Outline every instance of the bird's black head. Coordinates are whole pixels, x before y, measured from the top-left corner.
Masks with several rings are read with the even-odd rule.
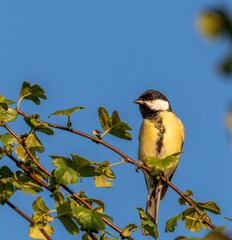
[[[140,105],[140,110],[143,117],[144,118],[149,118],[151,119],[155,117],[159,112],[164,111],[172,111],[170,104],[167,98],[160,92],[156,90],[147,90],[140,96],[138,100],[132,101],[135,103],[136,103]]]

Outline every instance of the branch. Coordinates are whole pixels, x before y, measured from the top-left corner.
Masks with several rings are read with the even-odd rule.
[[[125,159],[125,161],[135,165],[136,161],[135,161],[119,150],[106,142],[98,138],[73,129],[55,124],[51,124],[51,123],[36,119],[39,122],[47,124],[52,127],[74,133],[78,135],[82,136],[100,144],[110,149],[118,154]],[[186,197],[184,193],[182,192],[176,187],[166,178],[163,176],[161,176],[161,179],[165,182],[175,191],[188,202],[190,206],[192,206],[197,213],[201,216],[203,215],[199,208],[192,202],[190,198]],[[210,227],[213,229],[215,228],[215,224],[214,226],[208,219],[204,218],[202,220]],[[29,117],[31,116],[27,114],[18,109],[15,110],[21,115]],[[151,169],[145,165],[143,165],[140,167],[150,173],[151,171]]]
[[[3,120],[1,121],[3,126],[4,127],[16,138],[19,143],[25,150],[33,161],[37,167],[38,167],[43,171],[49,176],[51,176],[51,173],[47,170],[37,161],[28,148],[23,141],[21,141],[18,137],[9,127]],[[83,199],[80,197],[68,187],[62,184],[59,185],[62,187],[68,192],[76,199],[88,208],[88,209],[93,210],[95,209],[88,203]],[[102,218],[103,221],[109,226],[115,230],[119,233],[122,234],[122,229],[118,227],[111,222],[105,218]],[[8,152],[7,156],[11,155],[14,159],[14,161],[17,160]],[[132,240],[132,239],[129,235],[128,239]],[[33,176],[33,179],[35,179],[36,176]],[[24,168],[25,170],[25,166],[21,164]],[[31,171],[27,169],[27,171],[28,171],[30,172]],[[48,190],[48,185],[46,187]],[[42,180],[43,184],[46,184],[43,182]],[[30,175],[32,174],[33,175],[31,172]],[[39,180],[41,181],[40,178]]]
[[[24,218],[28,221],[33,225],[37,223],[32,219],[29,217],[23,212],[8,200],[5,201],[8,206],[9,206],[18,213]],[[47,233],[43,228],[38,229],[41,231],[46,238],[46,239],[51,240],[50,236]],[[0,193],[0,197],[2,196]]]

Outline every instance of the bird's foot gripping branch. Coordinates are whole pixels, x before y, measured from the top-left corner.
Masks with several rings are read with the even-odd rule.
[[[123,228],[117,226],[112,223],[113,218],[105,214],[105,205],[101,200],[88,197],[82,189],[78,194],[68,186],[77,184],[85,178],[93,178],[96,187],[112,187],[112,181],[115,177],[112,167],[121,165],[120,163],[130,163],[135,165],[135,161],[116,148],[102,140],[105,135],[109,134],[122,139],[131,140],[132,138],[128,131],[132,129],[126,123],[121,120],[117,111],[114,111],[110,117],[105,108],[99,107],[99,118],[103,131],[97,130],[93,131],[93,136],[84,133],[71,128],[70,120],[70,116],[75,112],[86,108],[82,107],[75,107],[65,110],[57,111],[50,115],[66,115],[69,125],[66,127],[40,120],[38,114],[34,113],[30,115],[23,112],[19,109],[22,100],[30,100],[39,105],[41,99],[47,99],[45,92],[38,84],[32,85],[28,82],[24,82],[20,91],[20,95],[16,109],[10,107],[16,102],[6,99],[0,94],[0,117],[1,133],[0,138],[2,145],[0,148],[0,157],[8,158],[16,164],[17,169],[11,167],[11,164],[0,167],[0,202],[2,205],[6,204],[12,208],[27,220],[30,224],[29,237],[37,239],[50,239],[54,232],[53,223],[58,220],[62,223],[67,232],[74,235],[82,234],[82,240],[93,239],[95,240],[118,239],[124,238],[131,239],[134,232],[143,228],[156,239],[158,238],[158,231],[155,225],[146,215],[142,208],[138,208],[140,220],[138,224],[131,223]],[[70,157],[66,156],[52,155],[50,157],[53,168],[51,172],[46,169],[43,165],[44,159],[39,159],[39,155],[44,152],[45,148],[39,138],[40,134],[45,134],[48,136],[54,136],[54,129],[60,129],[89,139],[110,149],[120,155],[124,160],[120,162],[111,164],[107,161],[101,163],[89,160],[76,154],[70,154]],[[181,197],[179,201],[181,205],[191,205],[185,211],[167,221],[166,227],[165,231],[174,231],[178,220],[185,221],[185,226],[191,231],[199,231],[202,227],[209,228],[215,228],[205,211],[208,211],[215,214],[219,214],[220,210],[214,202],[200,203],[191,198],[192,194],[189,190],[185,195],[181,191],[168,181],[164,176],[160,176],[161,180],[176,191]],[[21,190],[26,194],[30,193],[39,197],[31,204],[34,212],[31,218],[17,208],[9,199],[14,196],[15,192]],[[14,125],[13,123],[17,124],[18,115],[22,116],[27,126],[29,126],[29,131],[18,134],[13,129]],[[48,194],[53,200],[54,206],[51,210],[46,203],[46,199],[41,197],[40,194],[45,188]],[[217,228],[208,234],[216,234],[220,237],[224,228]],[[150,173],[151,169],[144,165],[140,167]],[[110,228],[117,232],[118,236],[109,232]]]

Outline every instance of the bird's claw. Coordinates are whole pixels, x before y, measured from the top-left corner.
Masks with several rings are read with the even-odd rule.
[[[135,167],[137,174],[141,168],[142,164],[143,166],[143,161],[141,160],[137,160],[135,163],[136,169]]]

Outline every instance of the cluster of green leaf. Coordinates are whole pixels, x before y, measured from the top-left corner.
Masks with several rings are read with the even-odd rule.
[[[71,158],[54,155],[50,156],[52,160],[52,164],[55,168],[52,172],[50,176],[45,172],[35,165],[33,160],[25,149],[25,145],[38,163],[40,160],[38,154],[43,153],[45,149],[40,140],[38,134],[54,135],[53,124],[49,124],[39,120],[39,114],[35,113],[30,116],[24,116],[24,121],[29,127],[29,131],[17,136],[17,140],[12,134],[7,133],[0,135],[0,139],[3,145],[0,149],[0,158],[10,154],[16,153],[18,159],[22,160],[22,164],[32,173],[40,179],[49,183],[49,188],[53,193],[51,196],[54,200],[56,210],[51,210],[46,206],[42,197],[38,197],[31,206],[35,211],[32,218],[36,223],[30,225],[29,237],[37,239],[46,239],[41,231],[42,227],[50,237],[55,232],[51,224],[56,218],[60,221],[69,233],[76,235],[80,230],[84,232],[82,239],[90,239],[89,233],[94,234],[96,239],[104,240],[109,239],[119,239],[105,230],[105,224],[103,219],[114,220],[112,218],[104,214],[105,207],[103,202],[97,199],[89,198],[81,190],[78,195],[91,206],[95,206],[93,210],[87,208],[78,200],[68,196],[64,197],[60,191],[60,186],[66,185],[70,183],[74,185],[86,177],[93,177],[94,181],[96,187],[110,187],[114,184],[110,182],[115,176],[108,161],[102,163],[90,161],[87,159],[77,155],[71,154]],[[30,191],[34,195],[43,190],[41,186],[34,180],[30,176],[27,172],[18,171],[14,172],[5,165],[0,168],[0,203],[3,204],[14,194],[16,190],[23,190],[27,195]],[[28,82],[23,82],[16,110],[7,106],[16,103],[6,99],[0,95],[0,111],[1,125],[3,126],[5,122],[11,122],[17,119],[19,107],[22,100],[30,100],[39,105],[41,99],[47,99],[45,92],[38,84],[32,85]],[[129,126],[120,120],[118,113],[115,110],[111,118],[107,119],[108,113],[104,108],[99,108],[99,119],[102,126],[102,121],[106,122],[103,128],[107,131],[103,134],[109,133],[115,136],[126,139],[131,139],[131,135],[125,130],[132,130]],[[87,109],[83,107],[74,107],[69,109],[56,111],[48,116],[55,115],[55,116],[64,115],[68,116],[68,121],[70,121],[70,115],[81,109]],[[106,115],[101,115],[102,109]],[[100,236],[95,235],[100,231]]]
[[[194,231],[198,232],[202,230],[202,226],[206,229],[210,229],[210,228],[204,221],[204,219],[207,219],[211,221],[206,211],[210,212],[214,214],[221,214],[220,208],[219,208],[215,202],[209,201],[204,203],[195,201],[191,196],[193,196],[193,192],[187,189],[185,195],[190,198],[193,203],[200,209],[203,214],[200,217],[196,212],[192,206],[189,207],[177,216],[173,217],[166,222],[165,232],[174,232],[175,229],[178,223],[178,219],[185,222],[185,227],[190,231]],[[183,197],[179,197],[179,204],[182,205],[189,205]]]
[[[1,204],[4,204],[7,199],[14,195],[15,191],[20,189],[21,190],[26,194],[31,193],[35,196],[38,192],[42,191],[42,187],[25,173],[21,171],[16,171],[14,174],[7,166],[3,166],[1,167],[0,168],[0,192],[1,196],[0,201]]]
[[[101,201],[93,199],[89,199],[85,196],[83,192],[78,194],[86,198],[91,205],[94,203],[99,204],[99,206],[93,210],[91,210],[83,206],[75,200],[66,195],[66,199],[60,191],[56,191],[50,196],[54,199],[55,205],[56,210],[51,210],[46,206],[41,196],[37,198],[32,205],[32,207],[35,211],[32,218],[37,224],[31,224],[29,234],[30,237],[37,239],[45,239],[43,235],[39,229],[44,228],[50,237],[54,232],[53,227],[48,223],[52,223],[55,219],[59,220],[70,234],[77,235],[79,234],[80,230],[89,233],[97,233],[104,230],[106,226],[103,220],[103,218],[113,221],[113,219],[103,213],[104,205]],[[57,214],[55,216],[51,216],[52,212]],[[85,233],[81,239],[86,239]],[[110,239],[105,236],[105,237],[100,239]]]
[[[122,139],[129,140],[133,139],[132,138],[131,134],[126,130],[131,130],[130,126],[121,120],[117,111],[114,111],[110,117],[107,111],[104,107],[100,107],[98,110],[99,118],[100,123],[105,132],[101,135],[100,136],[95,133],[95,134],[101,138],[107,133],[108,133]]]

